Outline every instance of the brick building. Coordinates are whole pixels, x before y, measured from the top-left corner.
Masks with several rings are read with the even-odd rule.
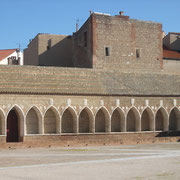
[[[80,144],[85,145],[123,143],[133,143],[161,141],[178,140],[178,137],[170,137],[156,138],[161,135],[177,135],[180,130],[180,72],[172,72],[163,71],[162,25],[157,23],[135,20],[121,14],[116,16],[111,16],[106,14],[92,13],[79,31],[70,36],[39,34],[31,41],[24,53],[24,63],[33,66],[11,67],[13,66],[0,67],[0,76],[3,77],[0,82],[0,122],[1,144],[7,145],[6,142],[23,142],[23,144],[28,146],[67,145]],[[61,66],[59,67],[44,67],[46,66]]]
[[[170,72],[179,72],[180,66],[180,33],[169,32],[163,39],[163,56],[164,64],[163,69]]]

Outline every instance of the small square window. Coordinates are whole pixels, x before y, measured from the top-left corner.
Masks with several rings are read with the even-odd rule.
[[[110,48],[109,47],[105,47],[105,54],[106,56],[110,56]]]
[[[51,39],[48,40],[47,50],[49,50],[51,47]]]
[[[136,58],[140,58],[140,49],[136,49]]]

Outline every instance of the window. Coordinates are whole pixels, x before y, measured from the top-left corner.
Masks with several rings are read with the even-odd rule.
[[[136,58],[140,58],[140,49],[136,49]]]
[[[84,47],[87,47],[87,32],[84,32]]]
[[[110,56],[110,48],[109,47],[105,47],[105,54],[106,56]]]
[[[48,40],[47,50],[49,50],[51,47],[51,39]]]

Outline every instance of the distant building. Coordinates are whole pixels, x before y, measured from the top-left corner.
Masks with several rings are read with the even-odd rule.
[[[175,72],[180,72],[180,33],[169,32],[163,39],[163,60],[164,64],[163,69],[168,71]]]
[[[56,66],[67,67],[94,68],[100,69],[104,68],[113,69],[121,68],[146,70],[144,69],[157,70],[162,69],[163,64],[162,59],[162,25],[159,23],[155,23],[142,21],[131,19],[127,16],[121,15],[111,16],[107,14],[95,13],[91,16],[90,16],[80,29],[71,36],[54,35],[46,34],[39,34],[29,43],[28,48],[24,50],[24,65]]]
[[[28,46],[28,48],[24,49],[24,65],[53,66],[58,66],[67,67],[72,66],[72,42],[70,36],[61,35],[45,34],[39,33],[35,38],[31,40]]]
[[[23,65],[23,53],[18,49],[7,49],[3,50],[0,50],[0,65]]]

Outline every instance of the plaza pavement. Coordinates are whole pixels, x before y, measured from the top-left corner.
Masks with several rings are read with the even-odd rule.
[[[175,179],[180,180],[180,143],[167,143],[163,144],[152,144],[144,145],[140,144],[136,145],[107,146],[91,147],[63,147],[59,148],[55,147],[47,148],[12,149],[0,149],[0,180],[20,180],[24,179],[31,180],[54,180],[58,179],[67,180],[101,180],[118,179],[122,180],[127,179],[133,179],[137,180],[148,179]]]

